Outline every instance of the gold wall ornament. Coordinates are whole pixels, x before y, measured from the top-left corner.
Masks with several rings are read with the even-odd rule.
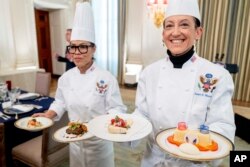
[[[161,11],[158,11],[154,13],[154,23],[157,28],[160,28],[161,27],[165,17],[165,12]]]
[[[154,24],[157,28],[160,28],[165,18],[165,12],[167,5],[167,0],[147,0],[148,17],[152,19]]]

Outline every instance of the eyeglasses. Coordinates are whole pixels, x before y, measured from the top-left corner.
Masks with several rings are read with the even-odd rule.
[[[88,52],[89,47],[94,47],[94,44],[87,45],[85,44],[81,44],[77,46],[75,45],[71,45],[67,46],[68,53],[73,54],[75,54],[77,50],[77,48],[80,54],[84,54]]]

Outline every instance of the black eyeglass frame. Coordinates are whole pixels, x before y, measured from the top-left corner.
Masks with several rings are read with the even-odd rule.
[[[67,46],[67,52],[71,54],[75,54],[77,50],[77,48],[80,54],[84,54],[88,53],[89,46],[90,47],[95,47],[95,44],[93,43],[88,44],[90,45],[84,44],[79,44],[78,46],[74,45],[71,45],[71,44]],[[80,47],[84,47],[81,49],[84,49],[84,52],[83,50],[81,51]],[[74,51],[70,49],[73,47],[74,49]]]

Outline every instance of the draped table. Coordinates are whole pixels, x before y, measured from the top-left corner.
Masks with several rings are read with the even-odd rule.
[[[12,167],[13,165],[11,152],[13,147],[26,141],[38,136],[42,134],[42,132],[31,132],[19,129],[14,126],[14,122],[16,121],[15,116],[16,115],[8,115],[11,117],[8,119],[4,119],[0,116],[0,125],[2,126],[0,132],[0,143],[1,141],[0,145],[0,156],[1,160],[6,162],[0,162],[0,166],[3,166],[5,163],[7,167]],[[33,115],[35,113],[43,112],[47,110],[52,102],[54,101],[54,98],[48,97],[46,96],[42,96],[32,100],[21,100],[19,101],[23,104],[31,104],[36,106],[40,106],[39,109],[35,108],[29,112],[21,114],[18,115],[19,119]],[[0,101],[0,112],[3,112],[2,105]]]

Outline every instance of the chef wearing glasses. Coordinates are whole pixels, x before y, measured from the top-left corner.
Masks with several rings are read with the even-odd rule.
[[[56,91],[55,100],[52,104],[47,112],[33,115],[36,116],[44,116],[49,118],[60,119],[64,112],[67,112],[70,120],[71,121],[87,122],[97,116],[110,113],[115,113],[126,112],[126,108],[123,104],[116,78],[109,72],[98,67],[93,60],[93,56],[96,50],[95,39],[94,22],[92,10],[89,2],[77,2],[76,9],[70,44],[68,48],[68,52],[73,55],[73,60],[76,66],[76,67],[69,70],[60,77],[58,81],[58,86]],[[105,141],[96,137],[93,137],[89,139],[77,142],[70,143],[70,167],[114,167],[114,158],[113,143],[109,141]]]

